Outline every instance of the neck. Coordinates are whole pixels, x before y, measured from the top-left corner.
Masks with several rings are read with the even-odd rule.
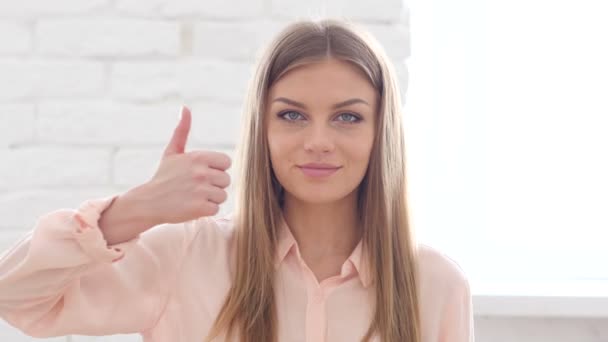
[[[356,191],[338,201],[331,203],[315,203],[303,202],[286,193],[283,209],[284,218],[297,242],[301,254],[304,259],[312,262],[325,259],[338,257],[347,259],[361,238],[361,232],[359,228],[357,216],[357,196]]]

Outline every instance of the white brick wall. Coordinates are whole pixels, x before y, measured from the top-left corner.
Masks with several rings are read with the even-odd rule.
[[[32,44],[32,39],[30,31],[26,24],[7,21],[5,22],[0,22],[0,41],[3,42],[0,46],[0,53],[5,54],[22,54],[31,50]]]
[[[144,19],[131,19],[111,17],[89,18],[40,20],[36,25],[34,34],[37,40],[38,53],[46,56],[79,57],[127,57],[140,56],[145,57],[164,56],[173,57],[179,55],[180,37],[180,27],[178,21],[163,21]]]
[[[34,138],[35,124],[35,105],[32,103],[21,103],[17,104],[5,103],[0,103],[0,145],[4,148],[14,144],[19,144],[29,142],[33,142]]]
[[[190,57],[186,60],[172,61],[141,61],[117,62],[113,64],[109,75],[110,79],[111,94],[115,99],[130,101],[157,101],[177,98],[187,100],[205,99],[226,102],[238,103],[242,100],[246,86],[246,82],[252,72],[251,63],[235,62],[219,60],[202,60],[198,58]]]
[[[194,55],[204,58],[243,61],[250,61],[255,57],[259,47],[268,42],[272,37],[287,21],[283,20],[273,20],[269,18],[264,20],[244,21],[239,25],[235,25],[231,22],[221,21],[214,22],[210,21],[193,23],[193,51]],[[227,43],[232,46],[226,48]]]
[[[8,191],[13,191],[25,188],[50,187],[56,186],[75,187],[91,185],[96,186],[109,184],[109,170],[111,158],[111,149],[106,147],[90,147],[86,148],[45,146],[36,145],[24,147],[17,149],[1,150],[0,159],[6,164],[0,170],[0,186]]]
[[[402,0],[204,0],[21,0],[17,1],[0,1],[0,218],[0,251],[5,251],[31,228],[40,215],[59,208],[74,207],[86,199],[103,196],[127,189],[148,179],[154,172],[159,158],[176,122],[179,107],[183,102],[192,108],[194,120],[188,149],[209,148],[232,153],[238,132],[241,104],[253,61],[260,48],[288,21],[295,18],[343,15],[354,19],[368,28],[383,44],[397,67],[403,92],[407,89],[407,70],[404,61],[410,55],[408,14]],[[479,317],[476,326],[479,341],[562,341],[595,342],[608,340],[607,321],[567,320],[563,321],[489,318]],[[46,340],[59,342],[78,341],[140,341],[137,335],[102,337],[71,336]],[[0,320],[0,341],[15,342],[41,340],[27,337]],[[234,205],[230,196],[221,212],[227,212]]]
[[[0,75],[2,75],[2,90],[0,94],[0,101],[23,101],[27,103],[35,103],[37,99],[50,98],[94,97],[99,95],[104,87],[105,79],[103,63],[95,61],[76,60],[72,58],[61,59],[45,58],[38,56],[22,59],[11,56],[3,56],[0,60]]]
[[[51,2],[35,0],[22,0],[18,1],[4,1],[0,2],[0,15],[3,17],[18,17],[29,20],[43,18],[48,15],[56,15],[61,16],[94,13],[98,10],[106,8],[110,0],[56,0]]]
[[[134,15],[138,15],[171,18],[201,18],[211,20],[240,19],[262,18],[267,15],[267,2],[260,0],[209,0],[205,1],[191,0],[151,0],[147,1],[139,0],[116,0],[116,8],[120,11]]]

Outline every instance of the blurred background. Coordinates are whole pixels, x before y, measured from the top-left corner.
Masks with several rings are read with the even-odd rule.
[[[59,208],[73,208],[85,200],[124,191],[149,179],[177,122],[180,104],[192,108],[193,124],[187,149],[213,149],[233,154],[237,140],[242,101],[253,64],[264,44],[286,24],[298,18],[344,17],[363,25],[382,43],[398,72],[403,98],[412,222],[421,241],[440,249],[458,262],[470,278],[474,299],[476,340],[482,342],[608,342],[608,179],[608,103],[608,49],[605,42],[607,5],[604,1],[494,0],[310,0],[53,0],[0,1],[0,249],[4,251],[35,224],[37,216]],[[49,339],[32,339],[0,321],[0,341],[140,341],[138,334],[101,337],[72,336]],[[234,202],[229,198],[220,213],[230,213]]]

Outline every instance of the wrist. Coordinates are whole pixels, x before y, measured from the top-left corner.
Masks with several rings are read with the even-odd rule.
[[[152,202],[149,194],[144,187],[137,187],[119,195],[113,202],[101,215],[99,222],[99,226],[106,240],[110,244],[115,244],[130,240],[145,231],[151,228],[157,224],[156,218],[152,215],[155,211],[150,205]]]
[[[150,183],[145,183],[129,190],[119,197],[117,200],[122,200],[121,204],[124,208],[125,212],[129,212],[128,220],[132,222],[136,222],[140,225],[145,226],[145,230],[153,226],[163,223],[161,218],[156,216],[158,212],[158,208],[155,207],[157,201]]]

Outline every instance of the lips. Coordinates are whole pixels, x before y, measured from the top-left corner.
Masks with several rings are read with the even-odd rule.
[[[321,169],[336,169],[341,167],[339,166],[326,163],[306,163],[308,164],[298,165],[298,166],[302,168]]]
[[[310,177],[326,177],[331,175],[341,168],[341,166],[337,166],[329,164],[323,163],[307,163],[309,164],[299,165],[298,166],[304,174]]]

